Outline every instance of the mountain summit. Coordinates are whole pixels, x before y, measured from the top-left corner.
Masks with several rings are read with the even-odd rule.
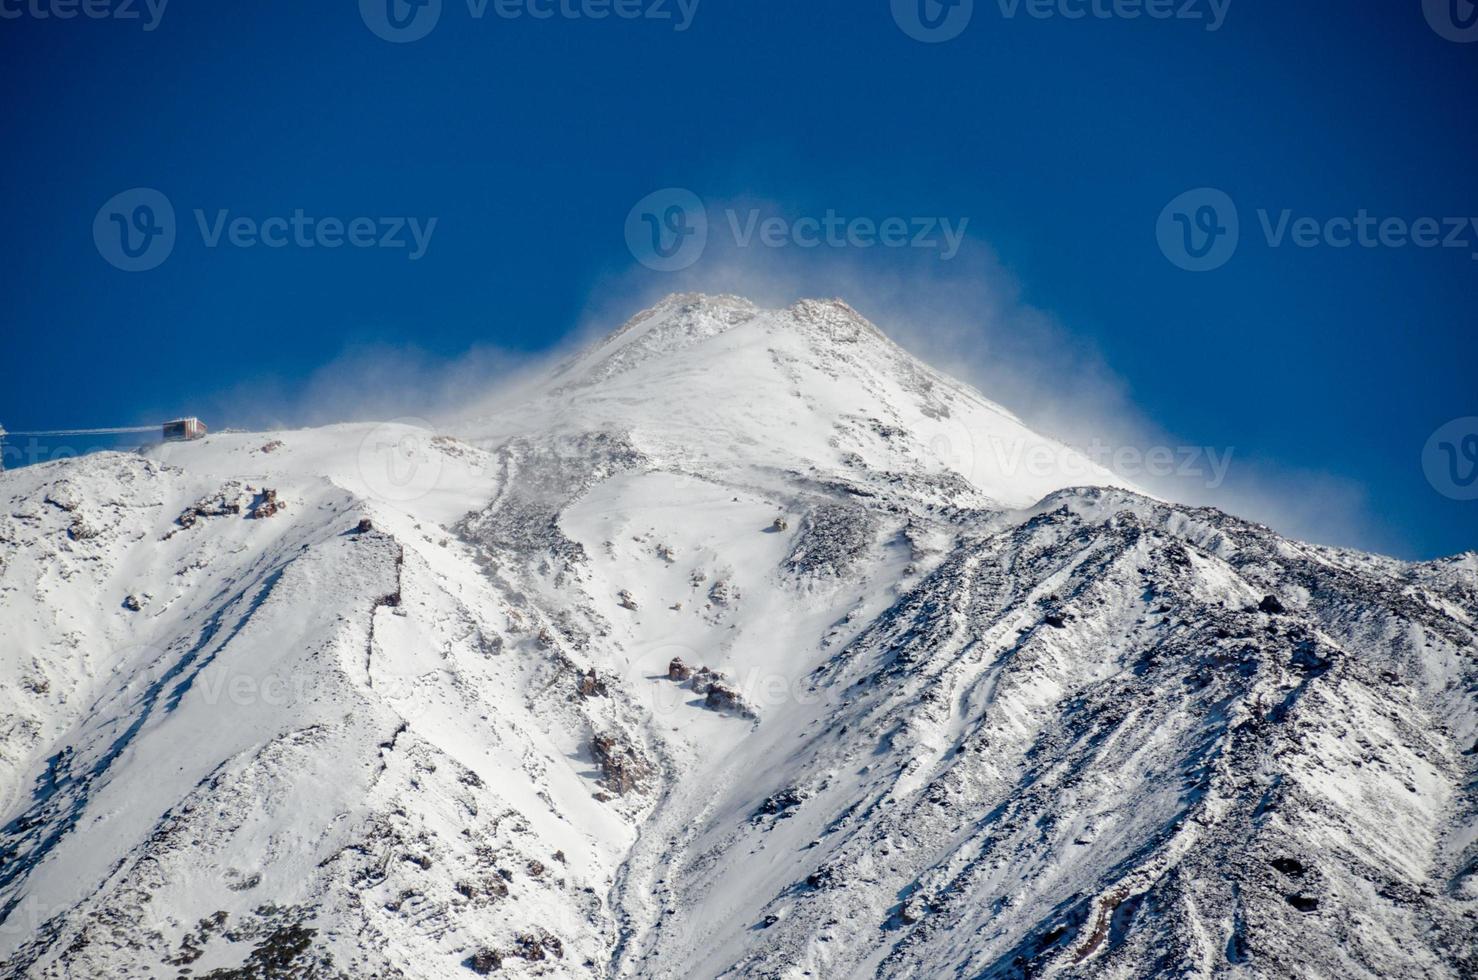
[[[1000,506],[1027,507],[1053,490],[1075,485],[1130,486],[1068,447],[1031,431],[1012,413],[910,355],[844,302],[805,300],[783,310],[765,310],[740,297],[678,293],[634,317],[622,327],[561,365],[535,395],[495,419],[459,427],[482,445],[524,430],[538,435],[599,429],[626,432],[655,458],[713,466],[835,472],[902,474],[966,482]]]
[[[1291,541],[1256,523],[1146,497],[909,355],[843,303],[810,301],[771,311],[733,297],[673,296],[557,368],[515,403],[433,433],[404,423],[219,435],[134,455],[102,454],[0,474],[0,821],[0,975],[34,977],[940,977],[1460,977],[1478,974],[1478,644],[1478,570],[1471,557],[1418,564]]]

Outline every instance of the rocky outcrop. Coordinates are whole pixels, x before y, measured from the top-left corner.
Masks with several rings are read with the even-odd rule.
[[[704,704],[708,709],[752,718],[756,716],[754,710],[737,691],[720,682],[715,682],[707,687]]]
[[[271,488],[264,488],[255,494],[248,516],[252,519],[262,519],[269,518],[280,512],[286,506],[279,499],[277,491]]]
[[[577,692],[582,698],[605,697],[609,695],[609,690],[607,684],[598,674],[595,668],[591,667],[588,671],[580,675],[577,685]]]
[[[615,794],[624,795],[641,791],[654,774],[653,767],[631,745],[614,734],[600,733],[591,738],[590,747],[600,773],[602,783]]]
[[[839,578],[849,573],[865,555],[871,545],[876,528],[875,519],[861,506],[832,502],[817,506],[807,514],[793,547],[783,564],[786,571],[801,578]]]
[[[252,500],[254,495],[243,484],[232,480],[222,485],[220,489],[200,499],[180,513],[174,522],[181,528],[190,528],[203,519],[235,515],[240,515]]]

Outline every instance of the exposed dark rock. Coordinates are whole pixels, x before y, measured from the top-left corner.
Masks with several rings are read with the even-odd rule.
[[[770,816],[788,816],[787,811],[799,806],[804,802],[804,798],[798,789],[792,787],[780,790],[769,797],[755,810],[755,817]]]
[[[630,747],[614,735],[598,733],[591,741],[592,753],[601,772],[603,783],[615,793],[622,795],[641,790],[646,782],[653,774],[652,766]]]
[[[866,553],[871,543],[876,526],[868,511],[854,504],[826,503],[817,507],[806,516],[790,554],[781,565],[786,571],[799,576],[840,577],[848,573]]]
[[[285,505],[279,500],[276,489],[264,488],[254,498],[248,517],[252,519],[263,519],[271,517],[283,509]]]
[[[214,493],[197,501],[186,509],[174,520],[181,528],[193,527],[200,519],[241,514],[249,499],[245,487],[240,483],[232,481],[225,484]]]
[[[503,956],[501,952],[491,949],[481,949],[466,959],[463,964],[474,973],[480,975],[487,975],[501,968],[503,961]]]
[[[838,887],[838,880],[836,870],[824,865],[808,875],[805,881],[806,886],[814,890],[823,890]]]
[[[242,967],[231,969],[218,969],[202,975],[205,980],[276,980],[280,978],[310,977],[326,974],[331,959],[326,952],[313,957],[309,951],[317,931],[297,923],[280,927],[265,937],[251,952]]]
[[[689,682],[690,688],[697,694],[706,695],[712,684],[723,681],[723,675],[705,666],[701,666],[692,673]]]
[[[708,598],[712,604],[721,607],[731,606],[737,598],[737,592],[727,579],[717,579],[708,591]]]
[[[1319,902],[1316,898],[1298,895],[1288,895],[1286,898],[1287,902],[1295,908],[1304,913],[1311,913],[1317,910],[1319,906]]]
[[[715,682],[708,687],[704,706],[712,710],[750,715],[752,711],[739,693],[721,683]]]
[[[1317,644],[1311,640],[1299,641],[1290,662],[1290,666],[1300,671],[1316,676],[1325,672],[1332,666],[1332,661],[1318,653]]]
[[[591,667],[586,673],[581,674],[577,687],[578,694],[585,698],[608,696],[609,692],[607,684],[599,677],[595,668]]]
[[[545,931],[531,934],[519,934],[515,940],[515,946],[510,955],[532,962],[544,961],[549,955],[561,960],[564,954],[562,941]]]
[[[504,462],[515,467],[517,478],[493,505],[460,521],[455,530],[487,560],[512,555],[525,559],[550,559],[555,569],[569,570],[589,560],[583,546],[567,537],[559,527],[559,514],[568,502],[597,482],[645,463],[647,458],[636,449],[627,435],[608,432],[585,432],[547,444],[517,439],[499,451]]]

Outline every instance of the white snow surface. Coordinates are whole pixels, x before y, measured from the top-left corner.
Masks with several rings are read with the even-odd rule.
[[[1033,977],[1038,976],[1453,977],[1478,975],[1478,559],[1414,563],[1303,544],[1229,515],[1149,498],[903,350],[841,301],[764,310],[736,297],[678,295],[643,313],[510,402],[432,431],[398,422],[215,436],[134,454],[106,454],[0,473],[0,975],[34,977]],[[722,675],[670,680],[673,659]]]

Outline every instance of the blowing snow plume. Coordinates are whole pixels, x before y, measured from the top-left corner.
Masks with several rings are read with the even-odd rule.
[[[1141,398],[1093,343],[1053,314],[1026,301],[1021,284],[1002,264],[989,244],[966,236],[948,262],[914,254],[874,263],[842,249],[815,250],[796,262],[793,250],[738,247],[730,236],[712,233],[701,263],[673,273],[623,272],[602,285],[584,323],[616,323],[633,309],[650,306],[674,290],[738,294],[770,307],[783,307],[810,296],[840,297],[887,331],[888,336],[926,363],[941,367],[1015,413],[1035,430],[1052,436],[1116,475],[1166,499],[1215,507],[1262,522],[1301,540],[1406,553],[1411,545],[1378,511],[1361,485],[1338,474],[1273,462],[1228,425],[1191,433],[1169,431],[1138,407]],[[742,200],[712,209],[715,215],[745,214],[756,202]],[[1010,454],[1015,447],[986,445],[987,451]],[[782,209],[766,204],[764,213]]]

